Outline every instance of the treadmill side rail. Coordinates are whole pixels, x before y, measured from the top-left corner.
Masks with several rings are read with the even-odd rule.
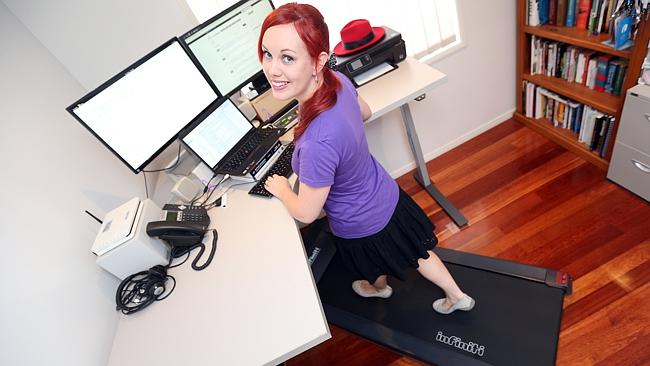
[[[565,291],[565,295],[571,294],[572,288],[571,286],[572,282],[570,275],[567,273],[541,267],[519,263],[512,261],[484,256],[470,253],[438,247],[434,247],[434,252],[444,261],[450,263],[477,268],[484,270],[546,284],[549,286],[559,288]]]

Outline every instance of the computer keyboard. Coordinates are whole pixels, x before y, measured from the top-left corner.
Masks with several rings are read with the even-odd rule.
[[[257,129],[254,134],[250,137],[246,143],[239,148],[236,153],[232,155],[222,169],[227,170],[237,169],[249,157],[250,153],[256,149],[271,133],[277,133],[275,129],[265,128],[263,129]]]
[[[291,143],[286,146],[284,150],[278,158],[269,169],[265,175],[249,190],[249,194],[267,197],[272,197],[272,194],[265,189],[264,185],[267,178],[273,175],[280,175],[285,177],[289,177],[293,171],[292,172],[291,161],[294,148],[294,144]]]

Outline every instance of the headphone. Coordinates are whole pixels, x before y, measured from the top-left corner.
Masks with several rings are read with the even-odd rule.
[[[120,284],[116,292],[116,309],[127,315],[138,311],[150,305],[155,301],[159,301],[164,299],[172,292],[175,287],[176,282],[173,276],[167,274],[167,267],[160,265],[156,265],[148,270],[142,271],[127,277]],[[174,285],[168,292],[165,285],[168,278],[172,279]]]
[[[218,235],[216,229],[210,230],[213,234],[212,247],[207,259],[203,264],[199,265],[198,262],[202,257],[206,247],[198,236],[198,243],[191,244],[188,240],[195,240],[191,237],[185,237],[189,242],[182,244],[186,246],[172,246],[172,250],[170,254],[170,262],[167,266],[159,265],[154,266],[147,270],[136,273],[125,278],[119,285],[116,292],[116,309],[126,315],[136,312],[143,309],[151,304],[155,301],[160,301],[168,297],[174,290],[176,283],[175,278],[167,273],[167,269],[178,266],[185,261],[170,267],[172,260],[185,254],[189,257],[189,253],[196,247],[200,248],[199,252],[192,262],[192,268],[197,271],[205,269],[211,262],[215,254]],[[165,285],[168,279],[173,280],[173,285],[168,292]]]

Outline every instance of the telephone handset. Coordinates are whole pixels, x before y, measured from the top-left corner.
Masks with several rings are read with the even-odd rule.
[[[201,243],[203,236],[208,229],[210,219],[205,208],[198,206],[191,206],[170,204],[166,204],[163,208],[163,221],[149,222],[147,225],[147,235],[154,237],[158,237],[163,240],[168,242],[172,247],[181,246],[192,246]]]

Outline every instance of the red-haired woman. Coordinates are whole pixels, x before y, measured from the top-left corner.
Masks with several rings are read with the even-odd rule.
[[[299,192],[295,194],[286,178],[275,175],[266,180],[266,189],[280,199],[294,218],[304,223],[310,223],[317,218],[322,208],[326,212],[339,252],[347,266],[358,274],[364,280],[353,281],[352,288],[359,296],[388,298],[393,290],[387,283],[387,274],[403,280],[406,268],[417,268],[420,274],[443,289],[446,297],[435,301],[432,306],[436,312],[447,314],[457,310],[471,310],[475,301],[460,289],[444,265],[432,250],[437,243],[433,225],[421,209],[401,189],[369,152],[363,122],[372,115],[369,107],[357,94],[352,84],[345,76],[326,67],[329,49],[328,27],[319,11],[311,5],[291,3],[281,6],[268,15],[262,26],[258,48],[259,57],[265,74],[271,85],[274,97],[281,100],[295,99],[299,102],[300,120],[294,134],[295,149],[292,159],[292,167],[300,180]]]

